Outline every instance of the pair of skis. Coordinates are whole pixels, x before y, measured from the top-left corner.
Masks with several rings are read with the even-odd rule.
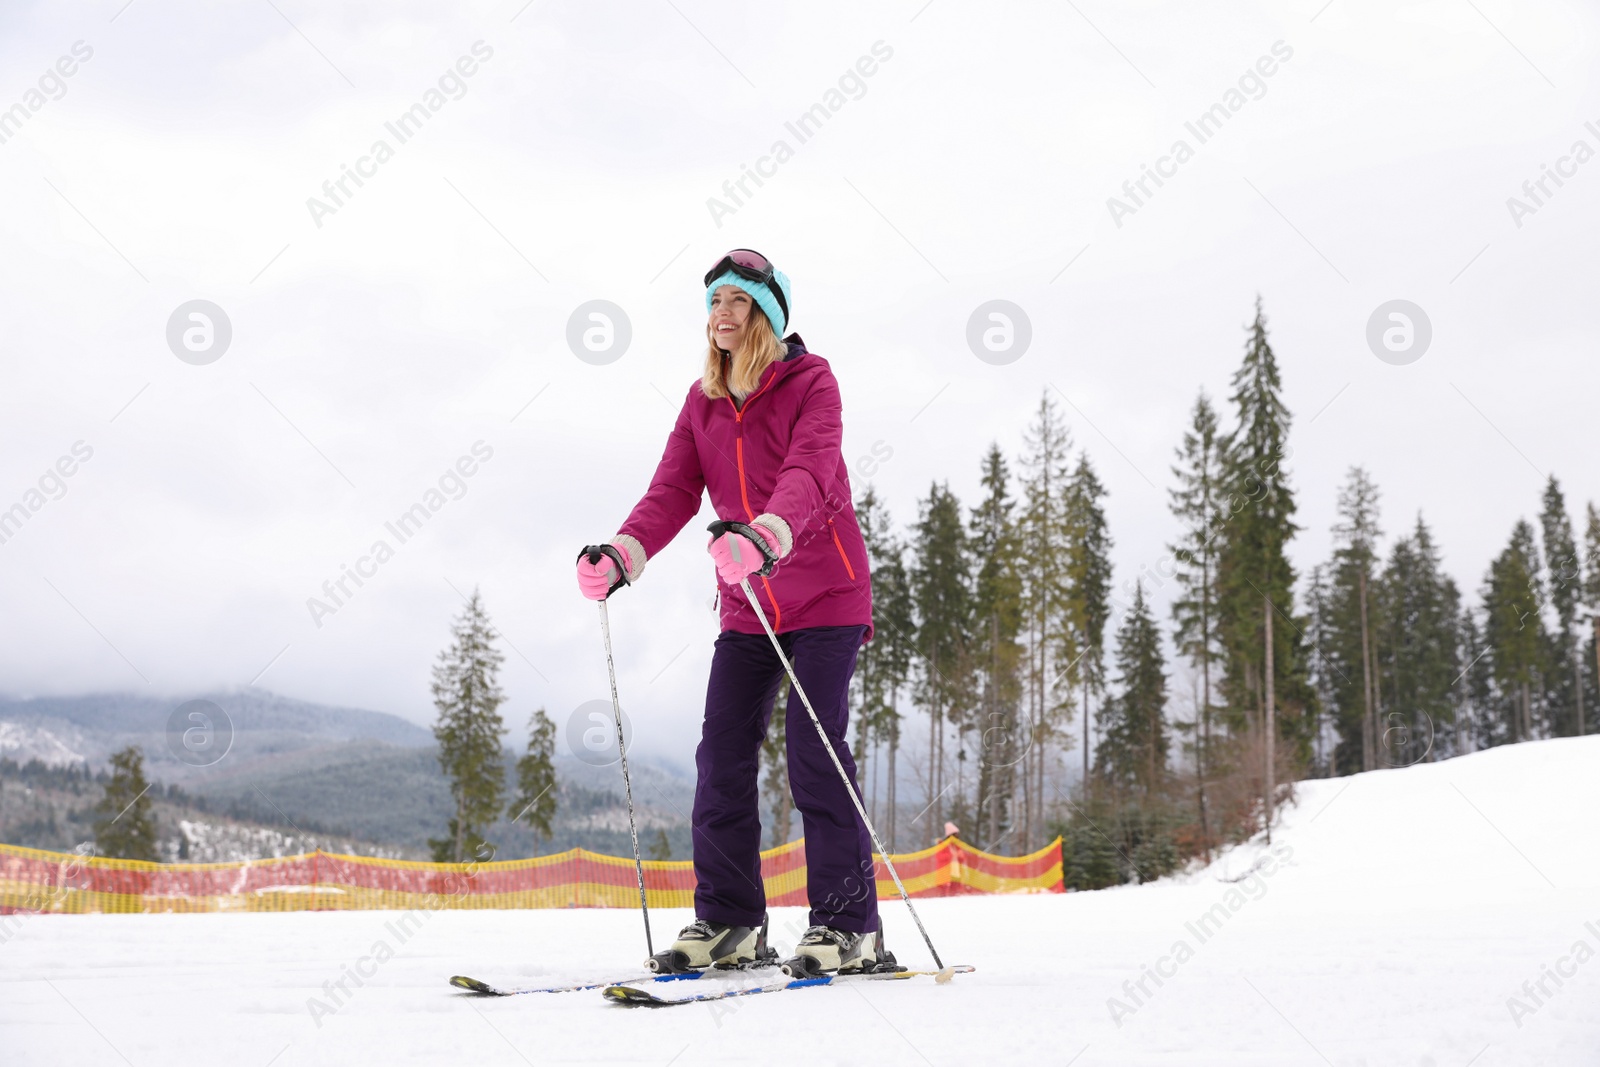
[[[605,988],[626,983],[674,982],[699,979],[708,973],[719,975],[776,968],[782,964],[774,952],[769,957],[756,961],[714,968],[710,971],[682,969],[656,969],[654,959],[646,962],[652,966],[645,975],[612,980],[576,982],[562,985],[501,988],[468,976],[457,975],[450,978],[450,984],[459,989],[482,996],[506,997],[534,993],[563,993]]]
[[[757,985],[689,993],[685,996],[660,996],[640,986],[697,981],[709,974],[730,973],[721,971],[695,971],[634,977],[612,981],[582,982],[553,986],[501,988],[460,974],[449,979],[452,986],[480,996],[506,997],[535,993],[560,993],[599,989],[607,1000],[620,1005],[658,1007],[712,1001],[745,996],[861,981],[901,980],[922,977],[933,977],[937,983],[946,984],[956,973],[971,973],[975,968],[958,964],[939,971],[921,970],[904,970],[849,974],[827,974],[811,977],[791,977],[783,975]],[[753,971],[777,968],[775,964],[741,969]]]

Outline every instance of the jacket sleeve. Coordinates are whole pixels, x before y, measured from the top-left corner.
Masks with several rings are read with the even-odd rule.
[[[825,365],[811,384],[803,401],[791,438],[788,453],[780,469],[766,510],[788,522],[794,542],[798,544],[806,532],[824,528],[829,517],[850,503],[836,497],[836,477],[841,461],[842,435],[842,402],[837,380]]]
[[[647,491],[620,528],[619,534],[636,538],[647,558],[662,550],[699,511],[705,483],[700,463],[690,411],[694,391],[700,387],[696,382],[691,388],[668,439],[664,453]],[[643,560],[637,566],[642,570]]]

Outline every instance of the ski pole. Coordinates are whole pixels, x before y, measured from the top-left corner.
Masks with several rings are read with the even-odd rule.
[[[623,779],[639,896],[647,943],[647,958],[654,955],[652,939],[631,788],[631,780],[626,759],[624,730],[615,674],[606,600],[602,598],[598,603],[605,650]],[[592,563],[598,563],[602,556],[611,556],[621,576],[608,592],[607,596],[619,586],[627,583],[626,570],[614,549],[603,551],[611,546],[592,546],[584,550]]]
[[[946,968],[932,942],[890,857],[868,815],[853,784],[816,713],[751,588],[747,577],[740,580],[740,587],[755,612],[790,680],[793,690],[798,693],[824,747],[837,770],[863,823],[868,831],[940,972],[939,979],[946,982],[953,973]],[[720,520],[707,527],[715,537],[729,531],[741,534],[763,549],[766,540],[747,524]],[[776,558],[764,552],[765,564],[756,574],[769,574]]]

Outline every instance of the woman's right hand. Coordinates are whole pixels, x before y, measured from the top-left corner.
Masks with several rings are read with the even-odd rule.
[[[608,598],[613,589],[628,584],[625,573],[632,569],[632,561],[628,550],[615,542],[603,545],[590,545],[581,550],[577,562],[577,577],[580,590],[585,597],[592,600],[601,601]],[[616,560],[610,554],[612,550],[621,558],[623,569],[619,574]],[[593,556],[598,556],[598,562],[592,561]]]

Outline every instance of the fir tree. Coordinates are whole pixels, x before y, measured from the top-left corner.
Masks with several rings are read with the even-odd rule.
[[[557,810],[557,779],[554,763],[556,739],[556,727],[542,708],[538,708],[531,717],[527,750],[519,759],[515,768],[517,783],[516,795],[507,811],[513,822],[525,816],[537,839],[549,840],[552,834],[552,822]]]
[[[890,514],[870,486],[857,503],[856,510],[871,567],[874,637],[860,650],[856,675],[861,707],[876,736],[881,738],[887,750],[885,797],[887,819],[882,830],[887,847],[894,850],[897,830],[897,757],[901,733],[898,694],[909,676],[916,646],[915,612],[909,576],[905,567],[903,542],[896,536]]]
[[[1206,784],[1212,770],[1213,667],[1219,659],[1216,553],[1224,519],[1223,444],[1217,414],[1203,390],[1196,399],[1189,426],[1177,451],[1178,463],[1171,468],[1179,486],[1169,491],[1170,509],[1181,525],[1179,539],[1169,546],[1174,555],[1180,592],[1171,605],[1175,625],[1174,639],[1178,652],[1199,670],[1201,686],[1194,728],[1197,807],[1203,841],[1210,842],[1210,831]]]
[[[1116,830],[1116,822],[1105,806],[1096,804],[1077,808],[1072,819],[1059,829],[1063,853],[1063,880],[1066,888],[1076,890],[1091,890],[1111,887],[1126,881],[1118,845],[1111,835]]]
[[[1509,544],[1490,566],[1483,591],[1484,609],[1484,641],[1495,687],[1499,716],[1486,738],[1491,744],[1530,740],[1535,734],[1535,716],[1532,697],[1548,642],[1542,617],[1543,593],[1539,579],[1541,569],[1533,529],[1524,519],[1515,524]]]
[[[153,802],[148,794],[150,786],[144,775],[142,750],[137,746],[128,746],[109,757],[112,771],[104,786],[104,793],[94,810],[99,817],[94,822],[96,849],[100,855],[116,858],[155,862],[159,860],[157,848],[157,830],[153,814]]]
[[[1307,641],[1309,645],[1308,679],[1313,691],[1315,714],[1313,727],[1314,763],[1317,775],[1327,777],[1334,773],[1333,761],[1326,749],[1330,725],[1324,716],[1335,708],[1334,695],[1335,680],[1338,676],[1329,654],[1333,637],[1333,616],[1331,587],[1328,578],[1329,564],[1318,564],[1313,567],[1308,580],[1306,596],[1308,614]],[[1338,732],[1334,729],[1333,734],[1337,740]]]
[[[1579,733],[1577,713],[1581,680],[1579,667],[1580,645],[1575,629],[1582,598],[1582,571],[1571,524],[1563,494],[1555,477],[1548,477],[1542,500],[1541,522],[1546,570],[1545,580],[1550,606],[1554,609],[1555,623],[1548,633],[1549,643],[1545,653],[1545,700],[1553,733],[1572,736]]]
[[[1585,568],[1582,589],[1582,607],[1589,614],[1590,625],[1587,641],[1587,654],[1581,657],[1583,666],[1580,675],[1588,675],[1588,684],[1580,683],[1580,690],[1586,711],[1580,718],[1580,733],[1591,733],[1589,723],[1600,718],[1600,512],[1591,501],[1587,506],[1584,540]]]
[[[1403,766],[1436,757],[1440,731],[1454,724],[1458,698],[1453,686],[1462,669],[1459,632],[1460,596],[1453,580],[1442,571],[1440,554],[1420,513],[1411,536],[1396,541],[1379,585],[1374,653],[1379,675],[1387,681],[1388,701],[1379,738],[1382,764]]]
[[[655,837],[648,850],[647,858],[654,861],[670,861],[672,857],[671,845],[667,835],[665,829],[658,829]]]
[[[1048,744],[1057,722],[1070,707],[1070,695],[1077,681],[1077,655],[1069,647],[1071,635],[1067,625],[1067,529],[1065,507],[1072,441],[1069,431],[1046,391],[1024,436],[1022,511],[1018,531],[1025,566],[1023,594],[1027,640],[1027,732],[1030,742],[1023,764],[1023,848],[1032,849],[1044,824],[1044,771]],[[1050,653],[1060,649],[1064,656],[1057,668]]]
[[[1105,628],[1108,617],[1112,566],[1109,555],[1113,543],[1100,499],[1107,495],[1085,451],[1081,453],[1067,486],[1065,512],[1067,537],[1067,608],[1071,637],[1068,649],[1075,651],[1083,717],[1084,773],[1085,788],[1089,783],[1089,749],[1090,697],[1104,689]]]
[[[947,723],[959,724],[970,697],[970,653],[969,638],[972,609],[968,554],[959,502],[946,485],[933,484],[921,507],[915,542],[916,565],[912,568],[912,589],[918,617],[917,644],[921,669],[917,687],[918,702],[930,712],[928,792],[930,825],[936,835],[944,822],[944,734]]]
[[[1337,500],[1338,521],[1333,528],[1335,546],[1331,568],[1329,631],[1332,662],[1338,665],[1333,692],[1343,736],[1341,767],[1350,770],[1374,770],[1379,764],[1381,695],[1373,634],[1376,562],[1381,531],[1378,524],[1378,491],[1363,468],[1351,467]]]
[[[1151,800],[1164,786],[1170,738],[1165,719],[1167,681],[1159,631],[1145,599],[1142,581],[1136,585],[1134,601],[1118,629],[1116,654],[1118,694],[1103,705],[1100,715],[1103,738],[1096,752],[1096,771],[1114,787],[1136,790],[1140,802]]]
[[[1243,361],[1232,381],[1237,424],[1225,443],[1228,517],[1219,554],[1219,632],[1225,652],[1224,688],[1228,699],[1230,725],[1236,730],[1265,721],[1266,609],[1269,602],[1277,616],[1272,631],[1274,646],[1274,705],[1278,711],[1276,730],[1304,747],[1304,710],[1309,699],[1300,647],[1300,627],[1292,625],[1295,572],[1287,557],[1287,545],[1299,528],[1293,521],[1297,506],[1282,463],[1288,456],[1289,413],[1281,398],[1282,386],[1276,358],[1267,338],[1266,323],[1258,297]]]
[[[1015,768],[1020,755],[1021,647],[1017,640],[1022,626],[1022,571],[1009,472],[999,445],[993,442],[983,461],[981,484],[987,494],[970,515],[968,545],[973,556],[974,586],[973,616],[979,644],[975,658],[981,683],[981,712],[976,722],[980,754],[975,812],[980,824],[975,829],[986,850],[1012,829],[1012,802],[1016,792]]]
[[[1462,609],[1459,628],[1462,656],[1467,665],[1456,682],[1459,712],[1456,727],[1457,751],[1462,753],[1476,751],[1492,742],[1493,730],[1490,714],[1493,704],[1492,663],[1489,659],[1484,633],[1471,608]]]
[[[483,859],[494,853],[484,834],[502,808],[505,789],[505,767],[502,742],[505,729],[498,709],[505,698],[496,680],[504,656],[494,646],[495,635],[477,589],[452,627],[452,647],[440,653],[433,671],[432,692],[439,717],[432,730],[439,746],[438,759],[448,781],[455,809],[445,838],[428,840],[436,862],[464,862],[469,858]]]

